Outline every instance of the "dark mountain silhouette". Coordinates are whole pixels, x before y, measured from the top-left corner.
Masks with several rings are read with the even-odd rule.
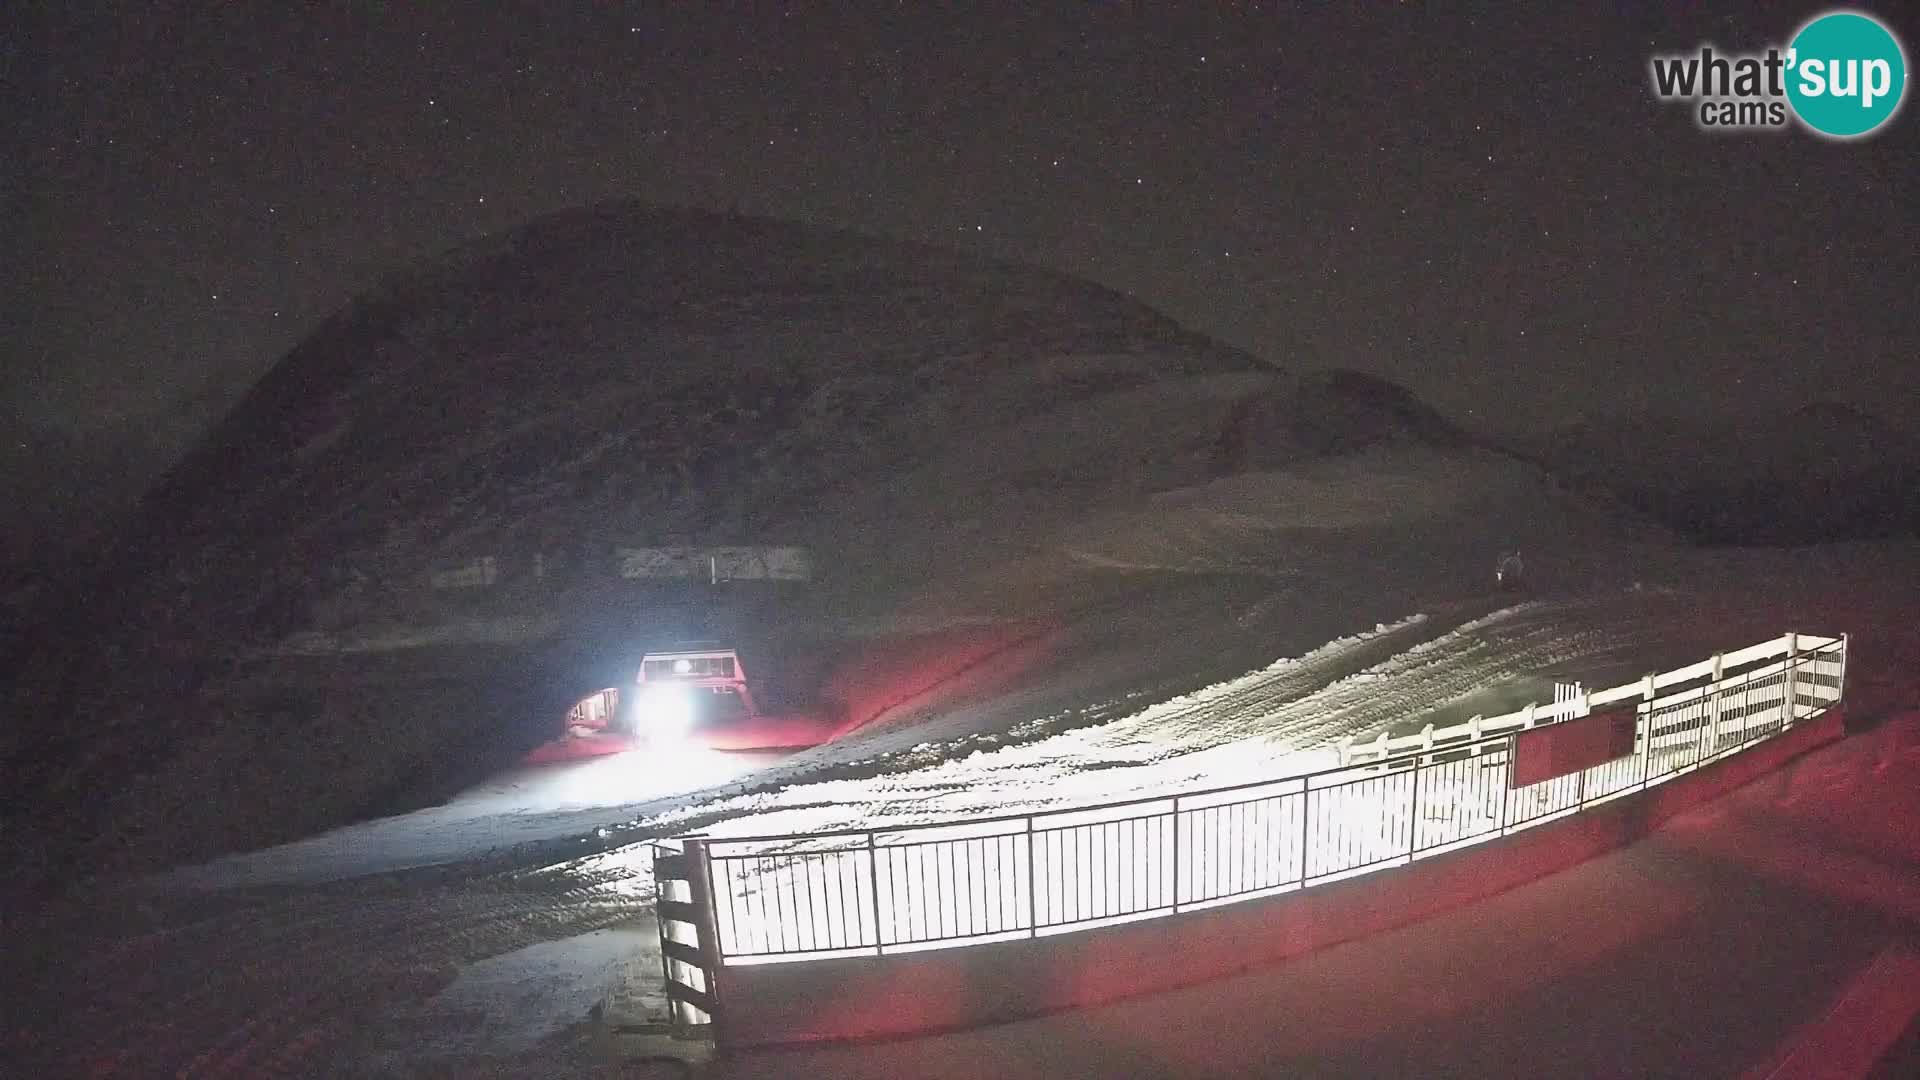
[[[1728,419],[1642,417],[1588,422],[1518,444],[1521,452],[1576,483],[1598,486],[1697,542],[1720,545],[1776,546],[1896,536],[1920,531],[1920,443],[1871,414],[1844,404],[1823,401],[1779,412]]]
[[[1067,531],[1114,519],[1140,526],[1178,511],[1181,535],[1234,547],[1223,566],[1272,544],[1217,501],[1245,497],[1238,487],[1161,505],[1152,498],[1226,476],[1373,450],[1415,455],[1398,488],[1343,503],[1342,521],[1452,512],[1448,499],[1534,500],[1535,481],[1508,469],[1494,496],[1476,479],[1492,459],[1444,459],[1459,437],[1403,389],[1353,372],[1294,376],[1197,335],[1127,297],[1056,273],[844,232],[745,217],[617,203],[551,215],[391,278],[328,320],[280,362],[144,499],[97,574],[62,591],[62,613],[27,638],[7,741],[9,833],[36,842],[53,864],[153,864],[281,839],[443,795],[537,742],[568,702],[629,661],[658,600],[591,579],[556,585],[513,613],[518,629],[485,645],[438,644],[310,672],[275,646],[317,626],[349,633],[445,562],[491,553],[516,566],[544,551],[603,562],[616,545],[790,543],[818,553],[818,578],[803,595],[733,613],[739,626],[764,636],[900,611],[934,587],[990,577],[1018,604],[1043,593],[991,568],[1042,563]],[[1311,499],[1351,492],[1370,464],[1307,475],[1265,502],[1269,517],[1314,527]]]

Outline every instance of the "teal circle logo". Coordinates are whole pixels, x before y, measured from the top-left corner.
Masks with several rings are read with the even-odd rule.
[[[1818,17],[1806,24],[1790,43],[1786,92],[1791,106],[1802,122],[1818,133],[1837,139],[1863,136],[1883,126],[1898,110],[1906,90],[1907,72],[1903,49],[1891,32],[1876,19],[1854,12],[1836,12]]]

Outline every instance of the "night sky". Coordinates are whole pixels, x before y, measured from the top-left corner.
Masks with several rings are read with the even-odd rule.
[[[1649,92],[1650,53],[1780,44],[1819,6],[1734,4],[1618,15],[1552,3],[1478,17],[1363,4],[1348,12],[1266,10],[1207,17],[1064,5],[1017,17],[929,18],[914,8],[857,18],[799,8],[714,15],[703,5],[637,5],[627,13],[543,5],[431,9],[134,3],[46,6],[1,38],[8,98],[25,103],[7,132],[6,364],[0,461],[25,521],[52,508],[128,498],[319,320],[390,268],[550,210],[622,195],[795,218],[1030,260],[1129,292],[1192,326],[1282,365],[1355,367],[1400,381],[1470,428],[1526,430],[1622,411],[1769,412],[1826,396],[1868,408],[1910,428],[1920,391],[1913,304],[1920,281],[1920,117],[1911,101],[1889,128],[1865,143],[1833,144],[1800,132],[1711,136]],[[1912,57],[1920,26],[1892,18]]]

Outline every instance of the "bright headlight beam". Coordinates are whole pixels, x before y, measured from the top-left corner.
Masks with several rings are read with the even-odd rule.
[[[693,700],[684,688],[668,686],[651,686],[644,691],[638,703],[638,733],[644,737],[661,738],[677,738],[683,736],[693,723]]]

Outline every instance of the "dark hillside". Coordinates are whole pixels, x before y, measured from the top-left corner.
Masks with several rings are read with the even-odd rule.
[[[1779,546],[1920,534],[1920,443],[1869,413],[1839,403],[1817,402],[1790,411],[1750,416],[1736,421],[1709,422],[1694,418],[1639,417],[1587,423],[1527,442],[1521,452],[1576,483],[1600,487],[1694,541],[1712,545]]]
[[[1347,372],[1296,378],[1195,334],[1125,296],[1051,272],[858,235],[760,219],[616,203],[553,215],[393,277],[327,321],[281,361],[149,495],[89,586],[66,590],[64,614],[28,636],[6,751],[11,763],[8,826],[48,851],[148,864],[279,839],[434,797],[525,750],[574,696],[602,686],[628,650],[670,626],[826,638],[854,622],[941,615],[906,607],[939,589],[964,608],[977,581],[1030,607],[1045,591],[1005,570],[1109,512],[1166,513],[1145,500],[1221,477],[1380,448],[1449,447],[1456,436],[1417,401],[1394,385]],[[814,551],[818,571],[809,586],[700,610],[703,599],[639,593],[585,574],[513,583],[513,604],[435,609],[444,624],[484,631],[485,648],[392,633],[402,605],[437,566],[488,555],[515,573],[530,565],[607,568],[618,546],[788,544]],[[413,650],[376,663],[275,661],[288,637],[317,630]],[[1025,562],[1082,574],[1079,557]]]

